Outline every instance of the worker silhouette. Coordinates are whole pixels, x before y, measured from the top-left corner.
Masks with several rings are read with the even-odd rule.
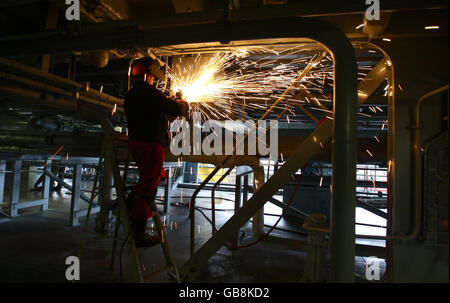
[[[146,233],[147,220],[152,216],[152,209],[148,202],[156,198],[157,187],[164,175],[163,163],[164,159],[164,148],[169,146],[169,138],[168,127],[170,122],[169,117],[188,116],[189,106],[185,100],[177,100],[166,96],[154,86],[157,76],[158,65],[150,58],[143,58],[134,61],[132,65],[130,75],[132,83],[132,87],[127,93],[124,100],[124,108],[128,125],[129,149],[133,159],[137,164],[139,172],[139,180],[127,197],[127,205],[129,210],[136,247],[151,247],[161,242],[160,236],[152,236]]]

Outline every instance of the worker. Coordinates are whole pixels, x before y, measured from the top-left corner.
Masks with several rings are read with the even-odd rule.
[[[139,180],[127,197],[127,201],[136,247],[151,247],[161,242],[161,236],[151,236],[146,232],[147,222],[152,215],[152,209],[148,201],[155,199],[158,185],[165,176],[163,167],[164,157],[164,148],[169,146],[169,135],[168,128],[171,118],[189,115],[189,106],[186,101],[165,96],[162,92],[154,86],[157,78],[155,70],[155,62],[150,58],[143,58],[134,61],[131,68],[130,75],[133,86],[127,93],[124,100],[124,108],[128,125],[129,149],[132,157],[138,166],[139,174]]]

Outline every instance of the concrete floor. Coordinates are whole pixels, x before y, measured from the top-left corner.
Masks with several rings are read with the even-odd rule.
[[[85,220],[80,220],[81,226],[69,227],[70,195],[64,188],[61,193],[52,193],[48,211],[42,212],[37,208],[30,208],[22,211],[19,216],[8,221],[0,223],[0,282],[66,282],[65,275],[66,267],[65,262],[66,256],[77,255]],[[274,230],[267,239],[251,247],[233,251],[223,246],[209,261],[206,267],[198,270],[191,278],[191,282],[296,282],[301,279],[306,258],[305,247],[306,237],[297,234]],[[112,240],[98,237],[94,232],[94,214],[88,226],[89,231],[80,260],[80,273],[82,282],[121,282],[119,258],[116,258],[114,270],[110,270]],[[188,209],[184,207],[172,207],[171,218],[167,222],[167,231],[166,238],[170,245],[178,268],[189,259],[189,230]],[[140,249],[139,253],[144,275],[164,265],[165,261],[159,245],[149,249]],[[235,194],[218,192],[217,208],[230,210],[217,212],[216,219],[218,228],[232,216],[233,203],[220,199],[220,196],[233,198]],[[198,211],[196,217],[197,226],[196,245],[197,249],[211,237],[211,226]],[[295,218],[283,218],[278,227],[300,231],[301,222]],[[254,241],[250,223],[244,229],[245,235],[241,240],[243,244]],[[22,192],[21,201],[39,198],[38,192]],[[128,281],[126,248],[122,256],[123,266],[123,280]],[[152,282],[166,282],[170,279],[166,273],[153,278]],[[274,216],[265,216],[265,223],[272,226],[278,217]],[[198,199],[198,206],[209,207],[210,199]],[[173,203],[179,202],[188,203],[188,198],[183,199],[173,199]],[[268,208],[265,213],[277,213],[278,208]],[[374,255],[374,251],[367,251],[362,254],[368,256]],[[190,190],[183,189],[183,196],[189,196]],[[209,192],[205,191],[200,196],[209,196]],[[173,192],[173,196],[180,196],[179,192]],[[210,215],[209,211],[205,210],[206,215]]]

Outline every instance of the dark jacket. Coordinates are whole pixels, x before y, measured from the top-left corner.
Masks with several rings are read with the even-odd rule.
[[[188,105],[165,96],[162,92],[145,82],[140,81],[135,83],[127,93],[124,100],[124,108],[128,124],[128,136],[130,140],[143,141],[148,141],[152,142],[157,141],[161,143],[166,147],[169,145],[168,131],[169,121],[169,116],[181,116],[186,114],[188,110]]]

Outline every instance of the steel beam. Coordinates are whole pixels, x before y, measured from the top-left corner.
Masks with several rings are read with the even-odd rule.
[[[42,32],[31,36],[29,35],[6,37],[0,39],[0,56],[35,55],[40,55],[50,53],[68,53],[75,50],[84,51],[103,49],[127,49],[139,47],[154,46],[160,38],[155,37],[149,41],[148,36],[154,34],[164,35],[172,43],[163,43],[159,45],[169,45],[195,42],[188,33],[179,28],[186,24],[198,24],[193,26],[215,30],[222,26],[222,22],[216,22],[223,17],[219,10],[212,11],[196,12],[185,14],[175,14],[171,15],[140,18],[139,22],[128,20],[109,22],[104,22],[96,24],[83,24],[83,32],[77,35],[54,31],[50,32]],[[334,0],[311,1],[266,7],[253,7],[248,9],[242,8],[237,11],[229,11],[230,20],[258,19],[267,18],[305,17],[350,14],[362,14],[369,8],[362,0],[350,0],[344,5]],[[395,1],[381,1],[381,10],[388,12],[410,10],[448,8],[448,1],[442,0],[399,0]],[[197,30],[197,36],[202,36],[202,30]],[[272,25],[276,22],[272,18],[268,25]],[[139,30],[139,28],[146,28],[146,30]],[[290,31],[286,27],[286,32]]]
[[[375,207],[363,201],[359,200],[357,202],[357,206],[358,206],[380,217],[384,219],[388,219],[387,213],[386,213]]]
[[[167,178],[165,179],[166,183],[164,187],[164,213],[166,217],[167,222],[170,222],[171,201],[172,189],[172,181],[171,168],[169,168],[166,174]],[[176,180],[178,181],[181,177],[181,176]]]
[[[60,178],[55,175],[49,171],[45,169],[43,171],[44,175],[45,174],[50,177],[50,178],[55,180],[60,183],[64,187],[70,191],[73,192],[73,186],[71,186],[65,182]],[[85,202],[90,203],[90,198],[85,195],[82,193],[80,193],[80,198],[85,201]],[[79,163],[75,165],[82,165]]]
[[[42,210],[44,211],[48,209],[49,200],[50,192],[51,178],[47,175],[44,172],[44,178],[42,188],[42,199],[45,200],[46,200],[46,202],[42,204]],[[47,169],[51,170],[52,160],[47,160],[46,163],[46,169]]]
[[[18,215],[18,207],[20,191],[21,177],[22,160],[16,160],[14,161],[13,162],[13,179],[11,192],[10,201],[10,214],[9,212],[10,217],[14,217]]]
[[[293,215],[299,218],[304,220],[304,218],[305,220],[308,216],[309,215],[291,206],[290,205],[287,209],[294,213],[293,214]],[[269,201],[270,202],[279,207],[283,209],[288,205],[283,202],[282,202],[272,197]]]
[[[81,181],[81,175],[82,165],[78,164],[74,166],[73,177],[73,188],[71,198],[70,220],[70,224],[71,226],[75,226],[79,225],[79,218],[76,214],[80,211],[80,205]]]
[[[21,209],[36,206],[44,206],[47,202],[48,204],[48,199],[40,199],[38,200],[22,202],[17,204],[17,209]]]
[[[252,231],[254,236],[256,237],[260,237],[264,232],[264,207],[261,208],[261,209],[256,212],[253,216]],[[254,176],[253,180],[254,182],[254,192],[256,192],[262,188],[264,184],[265,179],[264,168],[263,166],[254,166],[253,168],[252,166]]]
[[[3,203],[4,197],[4,188],[5,182],[6,160],[0,160],[0,204]]]

